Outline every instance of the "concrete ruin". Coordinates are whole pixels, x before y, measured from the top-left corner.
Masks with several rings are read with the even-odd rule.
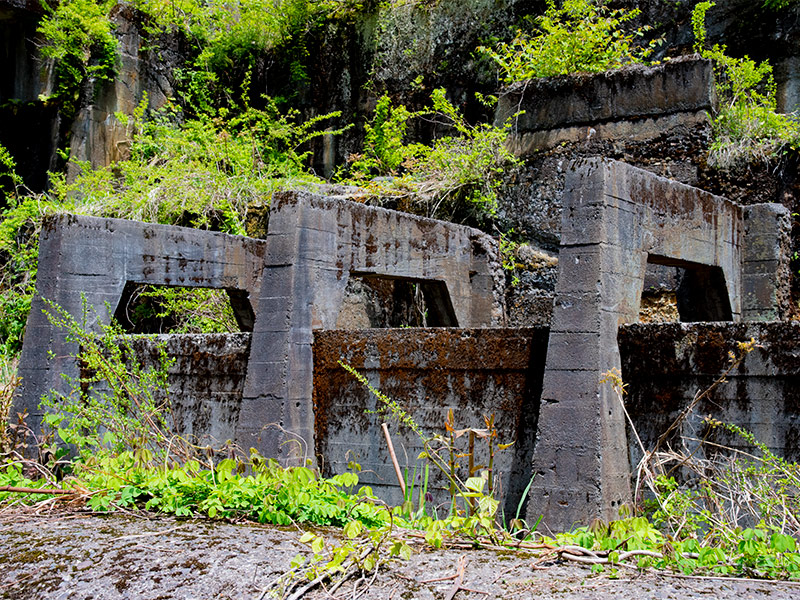
[[[78,366],[74,358],[78,346],[67,339],[67,332],[54,327],[44,312],[48,307],[44,299],[60,307],[90,329],[97,329],[99,323],[108,323],[118,309],[126,305],[131,284],[145,284],[226,289],[231,298],[231,303],[243,329],[252,329],[253,316],[259,309],[254,303],[260,285],[265,249],[264,241],[190,229],[120,220],[58,214],[44,223],[40,239],[40,256],[36,292],[28,319],[18,373],[22,380],[15,406],[17,412],[27,411],[35,428],[40,422],[39,400],[48,390],[69,391],[62,374],[75,378],[78,374]]]
[[[419,282],[436,325],[453,327],[478,327],[502,324],[502,276],[494,240],[479,230],[361,204],[298,192],[275,195],[270,210],[262,284],[258,293],[258,311],[254,327],[251,352],[236,438],[242,445],[257,447],[263,454],[291,462],[305,459],[314,447],[313,378],[313,330],[335,328],[349,278],[353,275]],[[300,444],[285,443],[293,439]]]
[[[780,294],[774,289],[743,294],[742,276],[758,269],[761,246],[774,248],[775,243],[749,243],[744,239],[743,208],[727,200],[614,161],[595,159],[577,165],[568,175],[564,193],[559,271],[545,370],[534,464],[535,477],[529,511],[545,513],[549,526],[564,530],[597,517],[614,519],[621,505],[631,502],[624,413],[611,386],[600,382],[604,374],[622,368],[616,339],[619,325],[637,322],[647,262],[681,267],[686,271],[678,295],[678,310],[683,321],[739,321],[742,314],[742,295],[748,296],[750,318],[774,314],[774,305],[760,306],[759,299],[775,300]],[[764,287],[778,281],[757,279]],[[564,453],[565,445],[574,451]]]
[[[328,472],[342,471],[350,460],[363,461],[376,487],[391,485],[375,419],[361,415],[375,404],[336,364],[341,357],[366,373],[374,385],[409,403],[423,428],[438,431],[449,408],[456,410],[459,427],[481,427],[483,415],[496,414],[501,440],[516,439],[516,448],[497,462],[507,503],[517,506],[524,484],[535,474],[527,510],[534,521],[541,513],[553,530],[614,515],[621,504],[629,501],[629,446],[621,410],[601,374],[624,365],[617,344],[617,329],[636,320],[647,263],[674,265],[685,270],[677,303],[682,320],[768,320],[784,314],[789,293],[781,272],[788,267],[788,214],[781,205],[758,205],[746,207],[615,161],[595,159],[577,163],[569,174],[564,195],[558,282],[551,329],[481,329],[503,324],[502,276],[493,239],[477,230],[341,200],[294,192],[274,196],[265,240],[117,220],[61,215],[48,221],[42,233],[38,296],[30,315],[20,371],[24,384],[16,407],[36,416],[39,397],[48,389],[64,387],[60,373],[77,374],[76,349],[45,319],[42,298],[50,299],[78,318],[89,310],[102,322],[124,305],[131,283],[226,288],[244,334],[225,343],[226,336],[169,338],[172,350],[182,358],[169,377],[180,398],[173,420],[176,431],[218,441],[228,438],[292,465],[314,456]],[[350,277],[400,279],[419,283],[431,312],[431,324],[454,328],[348,332],[322,331],[335,328]],[[419,451],[407,436],[401,442],[411,458]],[[223,369],[231,376],[214,379],[209,372]],[[138,341],[144,359],[150,342]]]
[[[61,307],[80,321],[87,315],[86,327],[95,328],[125,306],[132,284],[226,289],[242,330],[253,332],[237,425],[229,438],[288,463],[303,461],[314,446],[312,330],[335,327],[350,275],[418,281],[431,312],[432,324],[477,327],[502,324],[502,277],[493,238],[474,229],[337,199],[290,191],[273,197],[267,240],[119,220],[64,215],[48,220],[42,231],[37,295],[29,317],[19,371],[23,381],[15,408],[40,421],[39,398],[50,389],[68,392],[63,375],[77,377],[76,346],[47,320],[45,299]],[[294,438],[300,445],[285,443]]]
[[[584,142],[597,139],[647,140],[679,127],[688,128],[707,122],[707,112],[712,110],[716,103],[712,62],[694,55],[680,57],[654,67],[632,65],[597,75],[589,74],[546,78],[514,83],[500,96],[494,124],[500,125],[513,117],[514,125],[510,137],[510,147],[518,157],[527,157],[565,142]]]

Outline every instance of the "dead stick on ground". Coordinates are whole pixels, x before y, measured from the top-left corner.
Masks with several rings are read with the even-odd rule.
[[[452,600],[458,591],[462,589],[461,585],[463,582],[467,560],[465,555],[462,555],[459,560],[456,579],[452,586],[449,590],[445,597],[445,600]]]
[[[75,490],[67,490],[56,488],[49,489],[45,488],[32,488],[26,487],[4,486],[0,486],[0,492],[22,493],[35,494],[64,495],[75,494],[79,493]]]
[[[404,498],[406,491],[405,484],[391,439],[388,428],[388,424],[384,422],[382,425],[383,432],[394,468],[396,476]]]

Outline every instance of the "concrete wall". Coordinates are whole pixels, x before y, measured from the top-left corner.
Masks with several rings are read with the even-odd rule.
[[[562,143],[621,138],[637,140],[653,138],[677,127],[690,127],[707,121],[707,113],[716,103],[712,62],[693,55],[678,58],[654,67],[635,65],[597,75],[580,74],[518,82],[502,91],[494,122],[499,125],[521,112],[514,120],[509,146],[517,156],[524,157]]]
[[[14,410],[27,411],[36,427],[40,420],[39,398],[50,389],[64,390],[63,374],[73,377],[77,375],[76,345],[42,313],[50,300],[87,327],[96,329],[126,303],[132,284],[226,289],[241,329],[254,331],[238,424],[232,437],[244,447],[257,447],[264,455],[290,461],[303,458],[296,445],[283,443],[292,438],[313,446],[314,432],[312,400],[312,330],[336,327],[350,276],[397,280],[418,285],[427,300],[430,320],[441,326],[485,326],[503,323],[503,278],[495,240],[480,231],[458,225],[303,192],[286,192],[273,197],[266,241],[193,229],[63,214],[47,220],[42,227],[36,295],[28,319],[19,372],[23,379]]]
[[[77,367],[74,357],[78,347],[67,339],[66,332],[53,326],[42,311],[48,307],[43,299],[53,302],[80,321],[85,318],[87,327],[97,329],[97,322],[107,323],[123,297],[126,284],[130,282],[158,285],[222,288],[234,293],[248,313],[258,312],[257,300],[265,249],[263,241],[200,230],[120,220],[68,215],[59,215],[46,220],[42,227],[36,292],[27,322],[19,369],[22,382],[14,404],[16,412],[26,410],[31,417],[31,425],[37,428],[41,414],[38,404],[41,396],[51,389],[63,390],[65,385],[61,374],[76,376]]]
[[[740,367],[728,376],[726,381],[697,406],[694,418],[688,420],[675,434],[701,438],[707,433],[701,419],[708,414],[719,420],[739,425],[750,431],[777,454],[793,461],[800,461],[800,322],[771,322],[767,323],[723,323],[643,325],[626,325],[620,329],[619,340],[624,378],[628,385],[626,404],[645,447],[650,449],[697,392],[705,389],[729,366],[729,351],[737,352],[736,342],[755,338],[760,345],[749,354]],[[747,450],[743,440],[717,432],[708,439]],[[629,435],[631,464],[636,465],[641,457],[641,451]]]
[[[234,440],[235,430],[238,419],[249,352],[251,335],[247,333],[231,334],[197,334],[128,336],[128,340],[134,353],[133,359],[146,367],[159,368],[160,345],[164,344],[166,353],[173,361],[168,370],[168,395],[171,408],[168,421],[174,433],[194,443],[219,447],[227,441]]]
[[[598,383],[604,373],[621,366],[616,341],[618,326],[638,321],[647,263],[683,265],[694,275],[678,308],[682,316],[718,319],[740,318],[742,207],[719,197],[654,175],[619,162],[596,159],[578,163],[568,174],[564,193],[559,271],[545,372],[534,463],[535,477],[528,517],[530,521],[542,513],[552,528],[569,529],[573,524],[615,518],[621,505],[630,501],[629,474],[624,416],[610,389]]]
[[[316,332],[314,342],[314,382],[316,450],[327,473],[345,472],[349,461],[358,462],[362,467],[361,481],[372,486],[380,496],[392,502],[403,502],[381,430],[381,422],[388,421],[401,467],[413,471],[413,466],[423,464],[417,458],[423,447],[419,438],[406,427],[399,427],[395,418],[373,413],[382,406],[367,389],[337,363],[340,359],[366,376],[372,386],[394,399],[420,426],[428,435],[444,435],[448,411],[453,409],[455,429],[485,428],[483,417],[494,414],[499,435],[495,443],[516,442],[510,448],[497,453],[494,470],[504,499],[506,514],[515,515],[521,495],[531,476],[530,470],[547,336],[546,328],[533,329],[401,329]],[[446,502],[445,481],[432,470],[429,488],[437,503]],[[487,464],[488,458],[485,443],[477,439],[476,464]],[[467,436],[458,439],[459,450],[467,451]],[[460,477],[465,477],[465,469],[460,469]]]
[[[315,372],[315,449],[321,467],[328,474],[347,471],[350,460],[362,466],[361,480],[390,502],[402,500],[381,432],[382,416],[364,411],[377,409],[377,400],[336,362],[341,358],[366,375],[371,384],[399,402],[427,432],[441,434],[448,409],[453,408],[457,428],[483,427],[483,414],[496,414],[500,442],[516,441],[512,448],[499,453],[496,465],[506,514],[515,514],[523,487],[529,483],[548,330],[543,329],[410,329],[316,332],[314,344]],[[800,323],[776,323],[627,325],[620,328],[619,339],[622,367],[628,387],[625,403],[646,448],[650,448],[697,392],[707,387],[725,369],[736,342],[755,338],[760,344],[718,390],[697,408],[696,416],[676,433],[702,438],[706,433],[700,420],[706,415],[747,428],[779,455],[800,461]],[[198,437],[201,443],[222,442],[232,437],[238,419],[250,334],[134,338],[134,346],[145,360],[154,358],[153,340],[166,339],[169,353],[178,359],[169,376],[175,432]],[[412,469],[420,450],[419,439],[391,421],[390,430],[401,464]],[[625,445],[635,466],[642,455],[629,429]],[[710,440],[744,448],[741,440],[717,433]],[[527,514],[539,517],[545,507],[534,498],[528,501]],[[573,442],[561,448],[563,456],[580,457],[580,449]],[[572,423],[567,432],[574,436],[578,428]],[[485,459],[483,446],[478,442],[479,457]],[[432,479],[431,489],[443,483]]]
[[[442,326],[479,327],[503,324],[503,277],[495,242],[489,235],[471,228],[305,192],[285,192],[272,196],[263,279],[258,301],[259,311],[254,325],[251,357],[245,388],[237,440],[285,462],[302,461],[304,444],[314,445],[312,331],[336,327],[350,276],[398,279],[419,283]]]

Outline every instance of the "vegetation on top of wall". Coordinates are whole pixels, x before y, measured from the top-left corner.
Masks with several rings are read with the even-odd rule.
[[[322,129],[326,121],[338,114],[322,115],[302,122],[295,110],[282,114],[271,101],[265,109],[255,109],[242,102],[235,112],[224,107],[183,121],[174,103],[148,117],[145,98],[131,117],[120,116],[130,129],[132,140],[130,158],[96,169],[85,163],[76,178],[69,182],[63,174],[52,174],[52,188],[49,193],[35,196],[12,196],[0,222],[0,248],[5,276],[0,287],[0,347],[12,354],[19,351],[30,302],[34,292],[39,230],[45,215],[64,212],[172,224],[244,235],[247,205],[267,203],[275,190],[324,182],[307,171],[307,141],[320,135],[338,133]],[[190,300],[180,295],[181,303],[161,290],[158,306],[183,306]],[[207,294],[205,308],[226,307]],[[195,323],[227,322],[222,313],[213,318]]]
[[[480,223],[496,211],[496,191],[504,169],[519,162],[505,146],[510,122],[501,127],[483,123],[471,125],[448,99],[443,87],[432,91],[431,106],[418,111],[410,111],[403,105],[394,106],[386,94],[379,99],[371,122],[365,126],[365,140],[363,152],[352,157],[341,177],[344,181],[364,187],[372,194],[391,198],[401,209],[435,218]],[[406,141],[407,126],[412,119],[423,119],[443,127],[449,134],[437,138],[429,145]]]
[[[705,1],[697,4],[692,15],[692,23],[695,40],[695,50],[705,57],[714,61],[719,107],[712,120],[713,139],[709,152],[708,162],[712,166],[722,169],[741,167],[757,161],[770,161],[783,149],[790,148],[796,151],[800,148],[800,122],[794,117],[777,112],[776,86],[772,73],[772,68],[768,61],[757,63],[748,57],[736,58],[729,56],[724,45],[716,44],[708,49],[706,42],[705,17],[707,11],[716,5],[712,2]]]
[[[649,28],[643,27],[631,32],[625,32],[624,25],[639,15],[641,10],[611,9],[607,7],[604,0],[566,0],[559,6],[552,0],[548,0],[548,8],[544,15],[534,19],[534,33],[526,33],[520,29],[511,42],[498,44],[495,50],[484,46],[478,49],[493,59],[500,68],[502,80],[507,83],[535,78],[578,73],[597,73],[621,67],[628,64],[643,62],[652,51],[652,44],[647,47],[637,46],[636,42]]]

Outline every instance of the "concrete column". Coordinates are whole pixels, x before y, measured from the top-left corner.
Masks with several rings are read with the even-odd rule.
[[[743,206],[744,224],[744,236],[742,262],[742,318],[747,321],[770,321],[784,319],[789,312],[791,297],[790,281],[791,241],[791,213],[784,205],[774,203]]]

